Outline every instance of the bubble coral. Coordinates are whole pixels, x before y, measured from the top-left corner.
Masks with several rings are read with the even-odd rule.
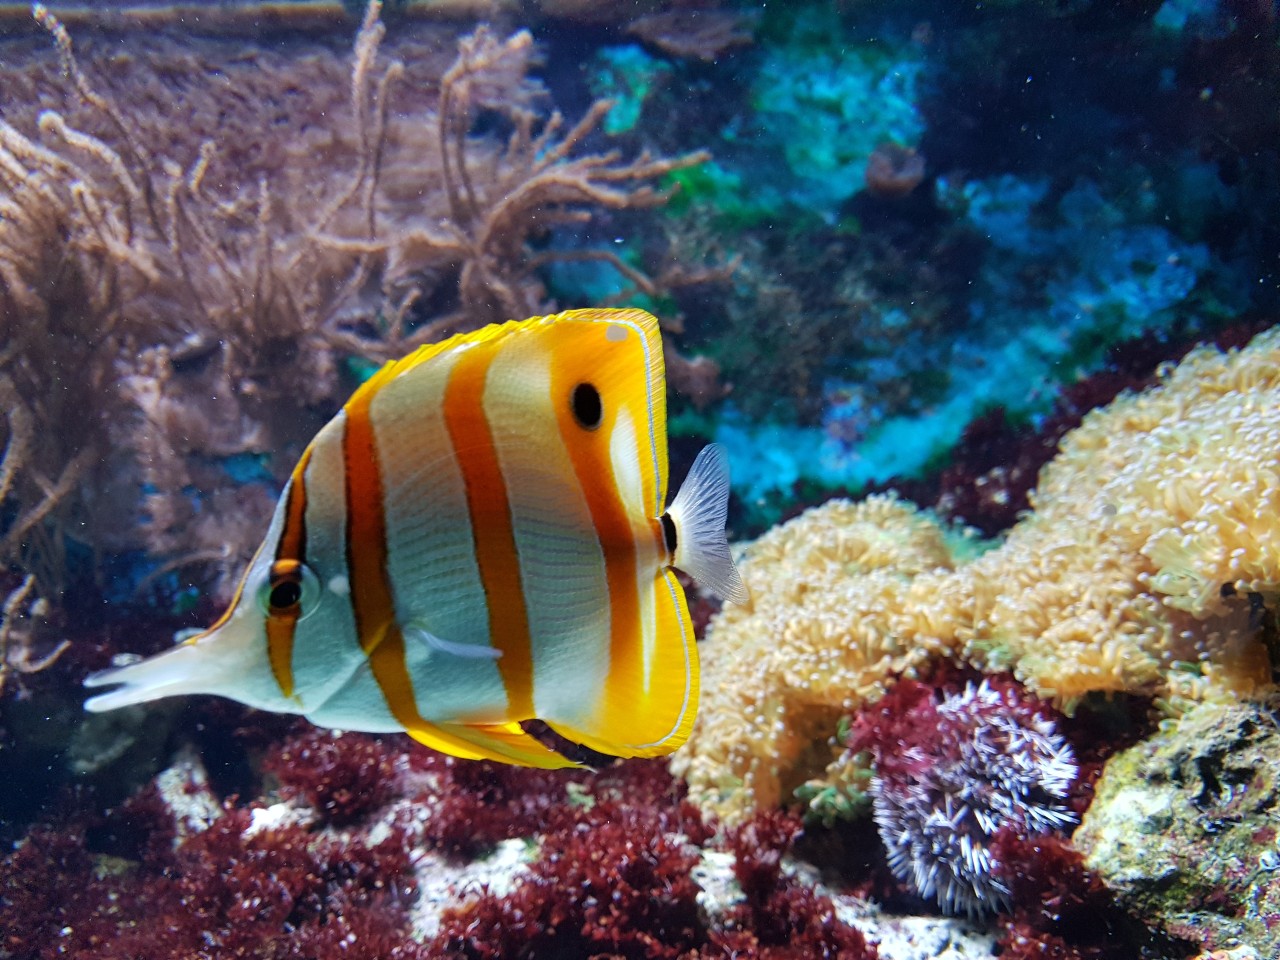
[[[748,548],[741,569],[754,598],[752,608],[728,606],[711,622],[703,648],[703,706],[688,745],[674,757],[673,770],[687,779],[694,802],[732,822],[774,805],[839,758],[831,738],[841,717],[880,697],[893,678],[914,676],[930,660],[948,656],[990,673],[1009,671],[1032,692],[1069,711],[1089,692],[1125,692],[1174,701],[1249,695],[1271,682],[1271,667],[1259,631],[1256,607],[1280,597],[1280,329],[1272,328],[1242,350],[1196,349],[1145,393],[1122,395],[1065,436],[1029,498],[1033,510],[1013,527],[1003,543],[976,557],[926,515],[893,498],[831,502],[769,532]]]
[[[929,571],[950,568],[953,556],[942,529],[927,516],[894,496],[880,495],[857,503],[835,500],[767,533],[753,544],[740,568],[752,595],[752,606],[726,605],[713,620],[702,648],[702,705],[689,746],[673,755],[672,770],[687,779],[694,802],[735,824],[753,810],[775,807],[817,768],[836,759],[823,742],[835,731],[838,720],[864,701],[878,699],[894,677],[909,674],[949,648],[945,643],[925,639],[942,633],[930,622],[947,611],[928,591],[914,592],[911,584]],[[902,602],[905,591],[916,601],[911,607]]]
[[[892,872],[924,898],[935,897],[944,911],[974,916],[1010,906],[1010,888],[995,871],[991,843],[998,830],[1011,829],[1022,835],[1036,835],[1069,825],[1075,816],[1061,803],[1079,771],[1072,751],[1041,703],[1031,701],[1010,681],[986,680],[936,699],[933,688],[906,680],[854,721],[849,748],[872,752],[875,773],[871,788],[875,817]]]

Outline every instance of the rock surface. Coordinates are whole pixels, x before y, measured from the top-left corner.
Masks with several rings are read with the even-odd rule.
[[[1134,914],[1174,935],[1215,951],[1247,947],[1261,956],[1280,957],[1280,726],[1275,713],[1280,702],[1267,703],[1200,704],[1174,725],[1111,759],[1097,787],[1096,797],[1073,838],[1086,860]]]

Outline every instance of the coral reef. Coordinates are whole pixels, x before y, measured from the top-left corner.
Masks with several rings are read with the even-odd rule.
[[[948,649],[934,621],[947,613],[929,589],[916,590],[914,584],[951,565],[953,553],[941,528],[911,506],[890,496],[875,496],[857,504],[836,500],[764,535],[752,544],[739,568],[753,597],[751,607],[728,605],[713,619],[702,647],[703,703],[688,746],[672,757],[672,770],[690,782],[690,796],[700,806],[733,823],[754,809],[769,810],[788,798],[792,790],[836,758],[826,741],[835,732],[837,721],[864,701],[878,699],[897,677],[910,676]],[[902,603],[905,592],[917,603]]]
[[[0,958],[337,957],[918,958],[955,955],[1088,960],[1276,955],[1275,704],[1264,699],[1280,662],[1280,329],[1245,343],[1278,315],[1280,19],[1266,0],[1024,0],[731,4],[710,0],[386,0],[385,21],[363,2],[105,3],[47,8],[0,10],[0,781]],[[726,443],[734,466],[736,537],[794,518],[741,549],[754,604],[722,608],[686,583],[705,665],[698,729],[672,763],[611,764],[559,775],[441,757],[393,737],[334,734],[205,699],[82,723],[78,683],[121,649],[151,650],[206,618],[241,568],[303,443],[376,365],[421,343],[511,316],[628,299],[664,317],[674,476],[711,437]],[[1084,814],[1078,852],[1056,828]],[[1062,737],[1080,771],[1067,791]]]
[[[1035,422],[1049,414],[1056,396],[1083,372],[1102,368],[1109,347],[1180,326],[1200,333],[1240,306],[1240,284],[1203,244],[1188,244],[1169,228],[1149,221],[1157,197],[1140,204],[1127,197],[1106,197],[1095,182],[1083,178],[1058,196],[1048,179],[1026,181],[1007,175],[986,180],[938,181],[935,199],[905,219],[915,225],[912,241],[895,237],[899,250],[933,237],[928,258],[945,265],[945,277],[964,271],[969,284],[959,291],[920,268],[907,303],[890,310],[884,297],[868,302],[879,270],[889,270],[892,253],[877,253],[869,237],[844,241],[865,259],[842,284],[864,295],[844,305],[844,328],[823,329],[824,311],[794,294],[771,308],[785,315],[806,315],[821,345],[810,348],[807,330],[795,335],[796,350],[787,354],[793,383],[808,390],[808,412],[821,411],[822,426],[788,422],[776,402],[763,424],[757,398],[744,392],[761,388],[760,376],[743,376],[727,361],[726,372],[738,387],[732,401],[748,418],[723,417],[714,432],[736,460],[751,464],[750,448],[767,448],[780,463],[742,471],[734,486],[748,501],[790,495],[797,480],[848,491],[922,476],[957,446],[967,425],[997,406],[1016,422]],[[813,297],[822,285],[791,267],[782,273]],[[844,391],[816,388],[819,376],[829,385],[853,384]],[[829,357],[841,357],[838,376]]]
[[[704,706],[687,748],[673,759],[673,769],[688,780],[695,803],[732,821],[776,805],[838,758],[830,739],[841,717],[878,698],[898,678],[916,676],[932,659],[952,657],[988,672],[1010,671],[1035,694],[1070,710],[1089,693],[1134,693],[1162,698],[1167,705],[1254,693],[1272,681],[1258,612],[1280,594],[1274,451],[1280,448],[1280,331],[1268,331],[1242,350],[1196,349],[1147,392],[1122,396],[1064,437],[1059,455],[1041,472],[1030,513],[1010,530],[1004,542],[975,557],[975,541],[948,541],[942,527],[903,503],[877,496],[857,505],[836,500],[770,532],[746,549],[742,570],[754,598],[751,608],[728,606],[711,622],[704,647]]]
[[[1087,865],[1117,894],[1121,903],[1166,932],[1211,950],[1247,943],[1265,957],[1280,953],[1280,878],[1280,852],[1277,848],[1276,805],[1280,749],[1273,697],[1269,702],[1200,705],[1147,741],[1114,756],[1106,766],[1094,799],[1074,837]]]
[[[901,681],[873,707],[857,714],[848,742],[851,751],[870,751],[875,773],[870,789],[876,821],[894,874],[926,898],[935,897],[945,911],[973,916],[1010,906],[1011,890],[997,874],[991,847],[995,834],[1005,829],[1025,838],[1063,829],[1075,819],[1062,803],[1078,772],[1072,749],[1055,729],[1054,722],[1043,705],[1027,700],[1017,685],[1006,680],[988,679],[937,699],[935,689],[910,680]]]
[[[1110,403],[1123,391],[1141,391],[1155,384],[1159,370],[1180,360],[1204,339],[1174,329],[1161,336],[1138,337],[1110,347],[1105,365],[1095,373],[1063,387],[1049,415],[1032,423],[1014,419],[1004,407],[997,407],[970,422],[940,472],[914,480],[898,478],[885,485],[918,504],[931,506],[942,518],[974,527],[990,538],[1010,528],[1029,507],[1028,497],[1043,466],[1055,455],[1063,435],[1079,426],[1086,413]],[[1272,324],[1261,317],[1223,327],[1212,339],[1220,349],[1242,346]]]

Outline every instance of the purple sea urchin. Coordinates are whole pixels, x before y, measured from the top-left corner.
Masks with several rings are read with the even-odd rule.
[[[931,687],[903,680],[876,708],[859,718],[852,732],[851,747],[871,750],[876,771],[871,790],[875,817],[892,872],[924,897],[935,897],[944,911],[974,916],[1009,905],[1011,891],[994,872],[990,841],[1005,826],[1025,836],[1041,833],[1071,824],[1075,817],[1061,802],[1079,771],[1071,747],[1057,732],[1043,705],[1027,700],[1017,685],[1008,681],[986,680],[937,701]]]

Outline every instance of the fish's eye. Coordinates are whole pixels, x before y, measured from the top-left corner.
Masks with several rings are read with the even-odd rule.
[[[316,600],[320,593],[318,580],[310,568],[296,560],[278,560],[272,564],[268,577],[259,590],[259,604],[268,616],[292,616],[302,619],[316,607]]]
[[[271,609],[281,611],[294,606],[300,601],[302,593],[301,583],[291,579],[279,582],[273,585],[268,596],[268,604]]]
[[[585,429],[594,430],[600,426],[603,416],[602,401],[598,390],[593,384],[585,382],[579,384],[574,387],[570,398],[573,414],[578,424]]]

